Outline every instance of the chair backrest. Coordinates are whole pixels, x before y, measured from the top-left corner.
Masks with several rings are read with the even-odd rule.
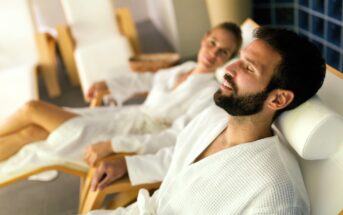
[[[0,24],[1,28],[0,35],[0,68],[11,66],[24,62],[32,63],[37,61],[38,57],[35,40],[35,28],[32,15],[32,11],[28,0],[0,0]]]
[[[327,73],[324,83],[317,96],[311,99],[297,108],[282,115],[276,123],[277,128],[279,128],[284,136],[286,141],[295,149],[302,171],[304,180],[310,200],[311,206],[311,214],[315,215],[328,214],[337,214],[343,210],[343,114],[343,74],[334,70],[328,66]]]
[[[114,13],[113,9],[112,0],[63,0],[61,1],[67,22],[70,27],[76,42],[76,46],[83,46],[83,44],[88,44],[102,40],[106,40],[111,38],[114,36],[119,35],[119,30],[116,22]]]
[[[302,169],[305,182],[311,202],[312,212],[313,215],[328,214],[337,214],[343,210],[343,129],[341,125],[340,129],[341,133],[336,136],[327,138],[334,138],[338,146],[335,153],[328,159],[324,160],[312,161],[302,159],[300,162]],[[326,77],[323,86],[318,94],[325,104],[327,105],[342,116],[343,116],[343,73],[336,71],[328,66]]]
[[[66,22],[62,8],[61,1],[59,0],[30,0],[32,5],[33,10],[36,23],[37,31],[40,32],[47,32],[55,38],[57,38],[56,26],[63,23],[65,24]]]

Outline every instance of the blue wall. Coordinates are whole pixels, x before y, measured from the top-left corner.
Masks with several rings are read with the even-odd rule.
[[[253,17],[255,21],[261,25],[268,25],[285,27],[293,30],[306,37],[317,45],[322,52],[328,64],[342,72],[343,68],[343,14],[342,6],[343,0],[253,0]]]

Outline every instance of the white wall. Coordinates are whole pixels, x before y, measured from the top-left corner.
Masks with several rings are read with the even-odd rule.
[[[210,23],[206,4],[205,0],[174,0],[175,17],[176,19],[177,27],[179,38],[179,51],[182,57],[191,57],[196,55],[200,47],[200,42],[204,35],[210,28]]]
[[[114,7],[126,7],[130,8],[133,18],[135,22],[140,22],[145,21],[149,19],[148,13],[147,11],[146,0],[114,0]],[[157,1],[161,1],[159,0],[154,0]]]
[[[161,1],[151,0],[147,0],[147,9],[149,16],[150,19],[156,27],[163,35],[173,47],[175,50],[179,50],[179,40],[178,33],[176,25],[176,21],[174,11],[174,7],[172,1],[173,0],[165,0]]]
[[[50,32],[51,34],[56,36],[55,27],[59,24],[61,24],[66,23],[63,11],[60,0],[31,0],[33,5],[33,9],[35,14],[35,18],[38,30],[44,32]]]
[[[161,33],[166,37],[169,42],[180,54],[184,58],[192,57],[196,55],[200,46],[200,41],[205,32],[210,29],[210,24],[205,0],[165,0],[161,1],[151,0],[147,0],[148,13],[151,20]]]
[[[209,15],[212,26],[214,26],[218,24],[226,21],[238,23],[236,24],[240,25],[247,18],[252,17],[252,0],[206,0],[209,13]]]

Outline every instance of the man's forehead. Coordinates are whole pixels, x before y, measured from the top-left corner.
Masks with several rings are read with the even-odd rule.
[[[274,67],[278,65],[281,61],[281,57],[279,53],[275,50],[267,43],[263,40],[255,39],[243,49],[241,51],[241,55],[242,57],[254,62],[255,64],[259,64],[259,66],[265,68],[269,66],[273,66]]]
[[[256,39],[251,42],[244,48],[240,51],[244,54],[254,55],[258,57],[262,57],[262,59],[271,58],[275,59],[276,61],[277,59],[281,60],[281,57],[279,53],[274,49],[266,42],[262,40],[258,39]]]

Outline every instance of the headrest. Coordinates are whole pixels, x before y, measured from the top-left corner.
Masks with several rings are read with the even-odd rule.
[[[326,159],[335,153],[339,144],[343,142],[343,117],[329,108],[320,100],[318,96],[313,97],[295,109],[285,112],[279,116],[275,123],[276,128],[280,131],[288,142],[302,158],[309,160]]]
[[[242,48],[246,47],[254,38],[253,35],[254,30],[259,27],[259,25],[251,19],[250,20],[249,18],[245,20],[240,27],[241,28],[243,41]]]

